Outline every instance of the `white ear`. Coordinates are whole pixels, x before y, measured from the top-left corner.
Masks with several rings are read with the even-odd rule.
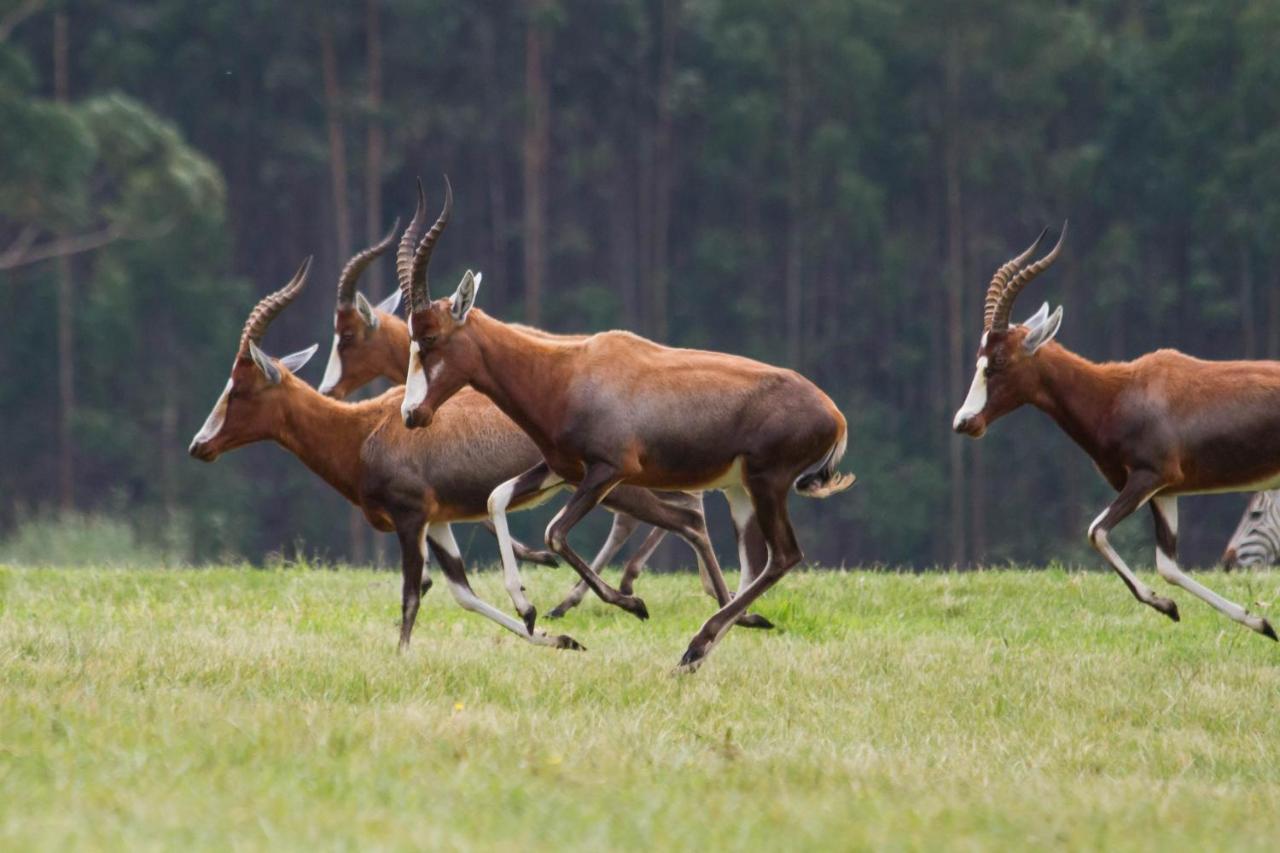
[[[451,300],[451,312],[454,320],[459,323],[465,323],[467,315],[475,302],[476,294],[482,279],[482,274],[468,270],[464,275],[462,280]]]
[[[270,383],[275,384],[279,384],[281,377],[278,368],[273,359],[260,349],[252,339],[249,343],[249,350],[252,359]]]
[[[1049,312],[1049,304],[1046,300],[1042,305],[1039,310],[1022,324],[1032,330],[1044,323],[1048,316]]]
[[[318,344],[315,344],[305,349],[285,356],[278,360],[280,364],[292,373],[297,373],[313,356],[318,348]]]
[[[397,288],[387,297],[376,306],[376,310],[394,315],[398,310],[401,300],[401,291]]]
[[[1054,338],[1060,327],[1063,316],[1063,309],[1061,305],[1040,325],[1032,329],[1022,345],[1028,354],[1033,354],[1040,348]]]
[[[370,304],[365,296],[360,292],[356,292],[355,304],[356,308],[366,325],[371,329],[376,329],[378,325],[378,320]]]

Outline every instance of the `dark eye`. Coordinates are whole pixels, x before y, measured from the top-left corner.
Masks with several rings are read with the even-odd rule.
[[[428,335],[422,337],[421,342],[423,346],[428,347],[434,346],[438,338],[438,335]]]

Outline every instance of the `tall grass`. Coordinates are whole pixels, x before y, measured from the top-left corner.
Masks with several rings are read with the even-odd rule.
[[[0,848],[697,849],[990,849],[994,848],[1273,849],[1280,825],[1280,649],[1177,592],[1184,620],[1176,625],[1132,600],[1120,582],[1108,575],[1009,571],[948,575],[799,573],[787,578],[759,609],[784,628],[772,633],[733,630],[696,676],[673,677],[670,670],[711,605],[689,576],[645,577],[639,584],[654,616],[647,624],[590,600],[557,626],[589,646],[584,654],[531,647],[457,607],[439,587],[425,601],[411,653],[395,654],[399,578],[390,573],[244,570],[107,572],[0,568]],[[1212,576],[1211,586],[1261,609],[1280,599],[1280,575]],[[549,605],[570,583],[566,570],[527,572],[532,600]],[[493,603],[507,605],[500,577],[486,572],[475,585]]]

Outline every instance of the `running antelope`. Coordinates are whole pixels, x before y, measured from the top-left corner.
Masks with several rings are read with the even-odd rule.
[[[1062,322],[1062,307],[1050,313],[1047,303],[1022,325],[1009,325],[1010,312],[1019,293],[1057,259],[1066,235],[1066,224],[1054,248],[1040,260],[1027,264],[1044,239],[1045,231],[1028,249],[996,270],[985,298],[984,325],[971,390],[952,423],[956,432],[979,438],[996,419],[1027,403],[1047,413],[1092,459],[1118,495],[1088,528],[1089,541],[1118,573],[1136,598],[1177,622],[1179,615],[1175,602],[1156,594],[1132,573],[1107,539],[1112,528],[1146,503],[1151,507],[1156,534],[1156,568],[1162,578],[1199,598],[1237,622],[1275,640],[1277,635],[1267,620],[1214,593],[1182,572],[1176,561],[1177,496],[1210,492],[1255,491],[1280,484],[1280,364],[1271,362],[1215,362],[1199,360],[1172,350],[1160,350],[1130,362],[1097,364],[1076,355],[1053,340]]]
[[[399,223],[398,219],[384,240],[352,257],[339,276],[332,348],[319,391],[340,400],[380,377],[398,385],[404,385],[410,345],[407,324],[396,313],[401,302],[402,289],[398,287],[392,294],[375,306],[357,289],[358,280],[365,270],[393,246]],[[615,513],[608,538],[591,564],[598,573],[614,558],[640,525],[639,520],[624,513]],[[663,528],[654,528],[624,566],[619,589],[630,595],[636,578],[667,533]],[[569,594],[549,615],[558,618],[581,601],[588,588],[580,581]],[[558,565],[551,552],[520,550],[519,559],[547,565]],[[425,216],[425,200],[419,183],[418,222]],[[407,269],[408,257],[396,265],[398,274]],[[487,516],[482,524],[491,534],[496,532]],[[502,419],[506,418],[490,404],[490,416]],[[417,238],[417,228],[408,246],[412,247]],[[407,280],[400,283],[407,288]]]
[[[1243,515],[1222,556],[1222,566],[1227,571],[1239,567],[1264,567],[1276,564],[1280,557],[1280,490],[1261,491],[1251,497]]]
[[[695,553],[704,590],[723,605],[731,598],[725,583],[706,528],[701,495],[681,490],[665,490],[660,493],[624,485],[603,498],[605,507],[675,533],[687,542]],[[425,198],[419,181],[417,210],[401,241],[397,259],[401,288],[410,294],[415,286],[425,287],[426,270],[435,244],[448,222],[452,206],[452,193],[446,176],[446,191],[443,209],[432,228],[418,240],[418,235],[425,220]],[[532,630],[536,611],[523,597],[523,588],[514,559],[504,514],[499,525],[495,522],[508,590],[517,609]],[[624,572],[622,589],[615,591],[612,587],[592,588],[602,599],[643,619],[648,619],[648,611],[643,601],[632,593],[629,585],[635,574]],[[563,337],[519,326],[521,332],[549,344],[582,342],[586,339]],[[771,628],[772,624],[759,614],[743,613],[737,619],[741,625],[757,628]],[[549,488],[511,502],[516,505],[535,505],[551,497],[554,491]],[[580,599],[583,592],[576,588],[556,610],[559,616]],[[407,369],[406,395],[425,377]],[[520,438],[533,456],[530,466],[538,462],[538,448],[521,432]],[[740,552],[754,552],[752,539],[740,537]],[[598,567],[604,563],[600,555],[588,572],[598,580]],[[509,423],[508,417],[495,407],[493,416]],[[414,362],[412,342],[406,369]],[[472,389],[462,389],[463,394],[480,396]],[[651,536],[646,545],[656,546],[656,538]],[[646,550],[642,547],[640,555],[647,558]]]
[[[627,485],[664,490],[724,489],[742,542],[747,526],[757,522],[768,546],[768,560],[757,576],[745,567],[737,596],[718,590],[721,607],[694,636],[680,665],[693,670],[748,607],[803,557],[787,514],[787,490],[822,498],[848,488],[854,478],[836,471],[847,442],[846,421],[826,394],[797,373],[731,355],[665,347],[625,332],[607,332],[580,339],[553,340],[496,320],[473,306],[481,278],[468,270],[452,297],[431,301],[426,274],[431,248],[424,237],[412,266],[409,323],[411,343],[403,417],[409,427],[429,428],[446,403],[467,384],[489,397],[533,439],[545,460],[495,490],[488,503],[501,543],[509,537],[505,513],[514,502],[543,497],[567,482],[577,489],[546,531],[547,546],[568,561],[599,597],[616,602],[627,597],[604,582],[567,543],[568,533],[595,505]],[[518,571],[506,544],[500,550],[508,571]]]
[[[326,398],[294,375],[314,354],[316,345],[276,360],[258,346],[271,321],[303,290],[310,263],[309,258],[285,287],[261,300],[246,320],[227,385],[189,449],[192,456],[209,463],[225,452],[256,441],[275,440],[361,510],[371,525],[382,532],[396,532],[401,548],[403,584],[400,648],[408,648],[421,596],[431,584],[425,576],[426,548],[429,543],[459,605],[495,621],[530,642],[562,648],[581,648],[572,638],[539,632],[482,601],[470,588],[450,523],[482,518],[490,489],[537,460],[536,449],[512,458],[495,457],[487,448],[520,434],[514,424],[484,416],[493,407],[479,395],[461,398],[443,412],[437,426],[422,433],[405,430],[399,413],[404,389],[394,389],[366,402],[345,403]]]

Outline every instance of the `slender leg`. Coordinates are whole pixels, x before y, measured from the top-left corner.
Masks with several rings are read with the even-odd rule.
[[[408,650],[412,633],[420,603],[421,594],[426,590],[424,584],[425,556],[422,541],[427,529],[426,524],[418,519],[397,526],[397,536],[401,548],[402,566],[402,618],[399,645],[399,651],[404,652]]]
[[[1157,495],[1152,500],[1151,505],[1154,517],[1157,541],[1156,558],[1157,571],[1164,580],[1183,589],[1199,598],[1228,617],[1273,640],[1277,640],[1277,634],[1265,618],[1251,614],[1243,607],[1220,596],[1186,575],[1177,565],[1176,554],[1178,521],[1176,496]]]
[[[616,470],[612,465],[596,464],[589,466],[569,501],[553,519],[547,529],[546,540],[548,547],[575,568],[594,593],[606,602],[622,608],[643,620],[648,618],[648,611],[643,601],[639,597],[624,595],[604,581],[572,548],[567,541],[568,532],[620,482]]]
[[[780,580],[803,557],[790,523],[785,500],[791,482],[772,483],[765,479],[748,478],[747,488],[753,503],[756,515],[768,546],[769,558],[763,570],[727,604],[709,618],[692,640],[679,665],[679,670],[691,672],[695,670],[728,630],[753,602]]]
[[[700,574],[705,589],[723,607],[732,597],[722,573],[707,531],[701,495],[675,492],[657,492],[629,486],[621,486],[613,491],[606,502],[609,506],[626,512],[663,529],[674,532],[690,545],[698,559]],[[772,623],[757,614],[745,614],[739,623],[745,627],[772,628]]]
[[[555,555],[548,550],[531,549],[518,540],[513,538],[512,543],[514,554],[517,560],[527,563],[531,563],[551,567],[559,567],[559,562]],[[480,523],[484,528],[496,538],[497,532],[492,520],[487,519]]]
[[[661,528],[653,528],[632,557],[625,564],[618,589],[625,594],[632,594],[635,579],[639,576],[648,561],[667,534],[667,531]]]
[[[608,564],[638,527],[640,523],[638,519],[622,513],[614,513],[612,525],[605,542],[591,563],[592,570],[599,574]],[[585,581],[579,580],[563,601],[548,614],[548,618],[561,618],[571,609],[579,604],[589,589]],[[620,586],[620,590],[630,594],[630,589],[623,590]]]
[[[1108,541],[1108,533],[1121,521],[1149,500],[1160,486],[1160,478],[1148,472],[1134,471],[1110,506],[1099,515],[1091,525],[1088,532],[1089,541],[1104,557],[1125,583],[1136,598],[1167,616],[1175,622],[1179,620],[1179,613],[1175,602],[1156,594],[1133,574]]]
[[[478,597],[470,587],[456,542],[449,524],[431,524],[427,531],[427,538],[446,578],[457,603],[465,609],[482,615],[531,643],[555,648],[580,650],[585,648],[567,635],[550,635],[540,629],[530,629],[522,622],[507,615]]]
[[[496,532],[503,568],[505,586],[517,610],[531,633],[536,620],[536,609],[527,600],[515,557],[506,517],[507,508],[518,501],[531,502],[537,497],[563,482],[544,462],[500,485],[491,493],[488,503],[489,512]]]

